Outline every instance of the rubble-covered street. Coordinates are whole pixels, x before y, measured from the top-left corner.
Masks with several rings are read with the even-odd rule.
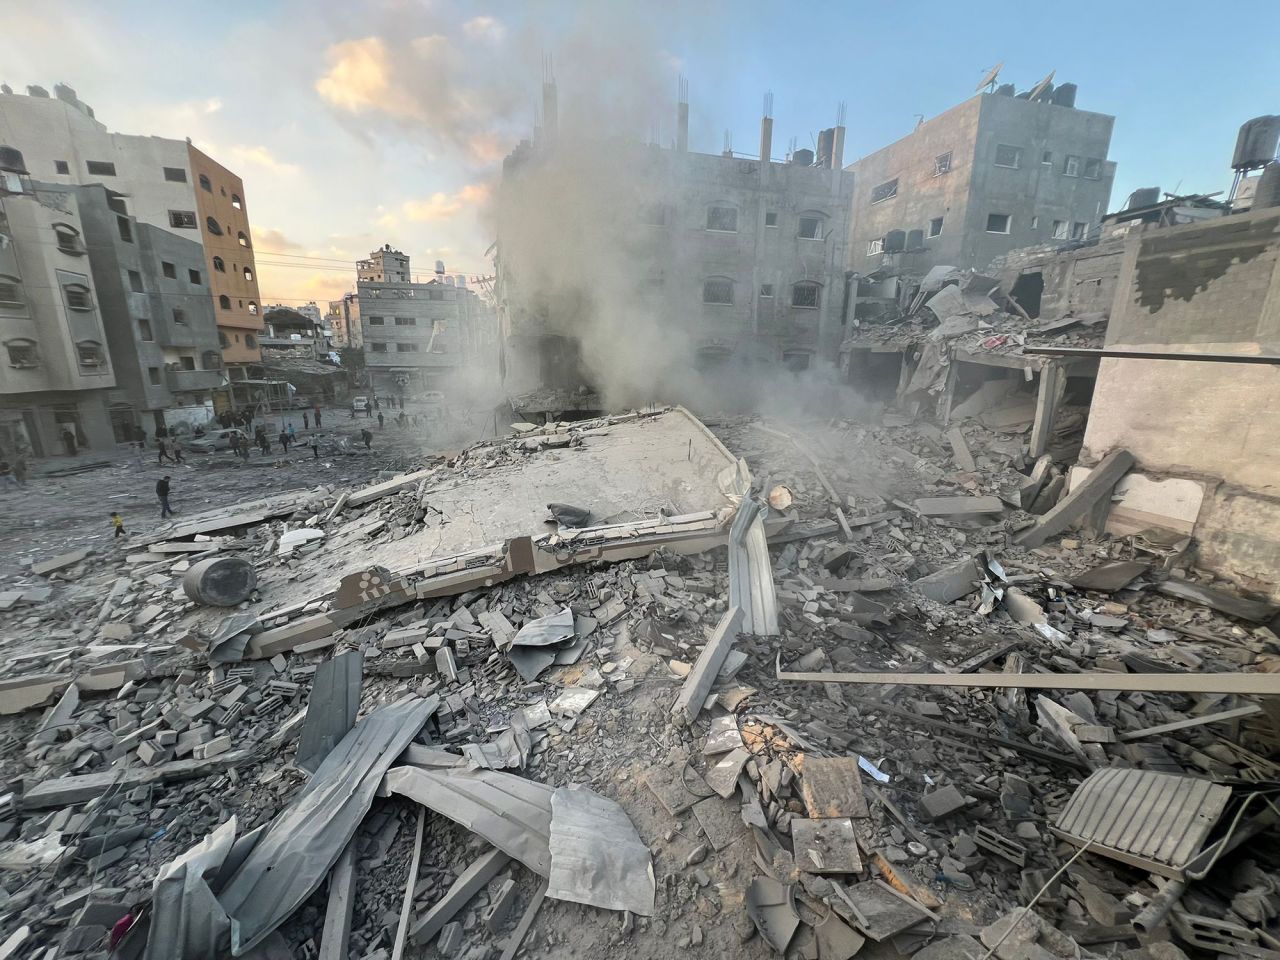
[[[1154,957],[1223,953],[1262,960],[1276,950],[1275,766],[1269,695],[1277,694],[1275,608],[1188,573],[1179,543],[1065,530],[1064,505],[1081,517],[1111,488],[1081,484],[1051,510],[1031,514],[1036,476],[1015,432],[998,434],[969,418],[945,435],[927,424],[708,418],[664,408],[569,424],[523,425],[452,455],[391,461],[391,450],[260,468],[251,490],[199,469],[209,508],[138,526],[125,547],[70,521],[45,529],[24,505],[6,529],[4,727],[3,911],[9,956],[135,957],[769,957]],[[131,498],[156,470],[125,464],[46,482],[79,491],[86,515]]]

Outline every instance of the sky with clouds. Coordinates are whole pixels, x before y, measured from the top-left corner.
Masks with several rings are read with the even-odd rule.
[[[671,141],[677,76],[691,84],[691,148],[719,153],[727,132],[746,153],[754,150],[762,93],[774,92],[775,153],[791,141],[810,147],[818,130],[833,123],[838,102],[848,103],[846,163],[910,131],[917,115],[932,116],[970,95],[987,68],[1004,61],[1003,78],[1025,89],[1050,71],[1081,86],[1077,106],[1117,115],[1111,158],[1119,165],[1112,206],[1138,186],[1208,192],[1229,187],[1229,162],[1238,124],[1255,115],[1280,112],[1280,93],[1272,74],[1280,5],[1254,6],[1225,40],[1197,40],[1195,25],[1208,28],[1206,7],[1192,0],[1078,0],[1067,6],[993,0],[977,5],[921,0],[911,4],[825,0],[796,5],[748,1],[604,0],[574,3],[567,0],[235,0],[218,6],[145,0],[57,0],[52,4],[0,0],[0,78],[19,90],[29,83],[69,82],[111,130],[186,138],[242,176],[259,256],[282,263],[301,256],[328,259],[259,268],[264,301],[328,300],[353,286],[352,262],[386,241],[412,255],[416,273],[443,259],[451,273],[488,274],[485,252],[493,238],[487,211],[505,154],[531,131],[548,56],[559,84],[562,120],[609,135]]]

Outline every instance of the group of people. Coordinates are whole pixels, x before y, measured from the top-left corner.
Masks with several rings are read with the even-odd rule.
[[[398,407],[403,418],[404,404],[404,398],[393,395],[383,398],[374,395],[371,399],[366,399],[362,407],[353,404],[351,411],[351,418],[355,419],[358,410],[362,410],[367,418],[372,418],[374,413],[378,411],[378,418],[381,426],[384,418],[380,411],[384,405],[390,410],[394,410]]]

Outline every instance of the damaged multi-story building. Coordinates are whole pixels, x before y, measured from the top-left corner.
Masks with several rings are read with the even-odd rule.
[[[727,391],[766,371],[798,371],[813,366],[816,357],[833,354],[840,337],[852,176],[841,168],[845,128],[839,124],[822,132],[818,150],[793,149],[784,161],[774,160],[772,106],[766,103],[758,153],[700,154],[689,149],[687,96],[678,104],[676,143],[670,148],[633,140],[574,135],[559,128],[555,84],[545,84],[541,129],[507,157],[497,198],[496,295],[502,339],[501,370],[506,394],[517,412],[547,414],[682,396],[692,380],[717,381]]]

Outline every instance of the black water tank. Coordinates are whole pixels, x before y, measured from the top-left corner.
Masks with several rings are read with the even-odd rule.
[[[1052,102],[1056,105],[1071,108],[1075,106],[1077,91],[1077,85],[1073,83],[1062,83],[1053,91]]]
[[[1161,193],[1160,188],[1156,187],[1141,188],[1132,192],[1122,210],[1131,210],[1151,206],[1159,201]]]
[[[906,235],[904,231],[900,230],[890,230],[885,236],[883,246],[883,254],[901,253],[905,249],[906,241]]]
[[[0,171],[22,174],[27,174],[22,153],[18,149],[0,144]]]
[[[1232,162],[1233,169],[1242,169],[1260,166],[1275,159],[1280,142],[1280,115],[1266,115],[1247,120],[1240,128]]]
[[[996,90],[996,95],[1011,97],[1015,94],[1015,86],[1011,83],[1006,83],[998,86]]]
[[[814,161],[814,152],[806,148],[803,148],[793,151],[791,162],[794,164],[804,166],[812,166]]]

